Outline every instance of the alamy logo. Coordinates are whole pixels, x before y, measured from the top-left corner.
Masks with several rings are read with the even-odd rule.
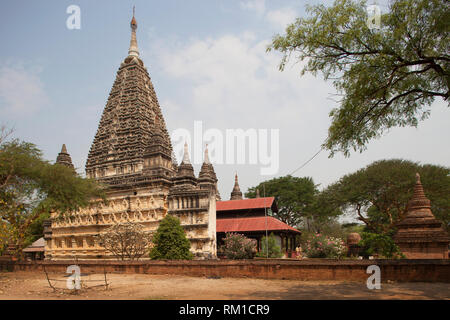
[[[71,5],[67,7],[66,12],[66,13],[71,15],[66,19],[66,27],[70,30],[77,29],[81,29],[81,11],[79,6],[75,5]]]
[[[368,274],[372,274],[367,280],[366,285],[367,283],[367,288],[370,290],[377,289],[381,289],[381,271],[379,266],[375,265],[371,265],[367,268],[366,273]]]
[[[367,27],[372,30],[375,29],[380,29],[381,27],[381,10],[379,6],[377,5],[371,5],[366,8],[366,9],[368,16],[366,23]]]
[[[192,136],[190,131],[184,128],[179,128],[173,131],[171,135],[174,152],[178,159],[182,159],[185,141],[193,152],[191,160],[193,164],[203,164],[203,152],[205,144],[208,144],[210,160],[213,164],[241,164],[260,165],[260,175],[273,175],[278,173],[279,167],[279,129],[264,129],[260,128],[234,129],[227,129],[223,131],[216,128],[211,128],[204,130],[202,121],[194,121],[194,131]]]
[[[66,282],[66,287],[70,290],[76,289],[77,290],[81,289],[81,276],[80,267],[76,265],[71,265],[67,267],[66,272],[67,273],[71,274],[68,278]]]

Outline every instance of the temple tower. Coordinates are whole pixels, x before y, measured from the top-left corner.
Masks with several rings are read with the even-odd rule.
[[[131,24],[131,38],[128,54],[119,67],[86,162],[86,177],[94,178],[105,186],[108,201],[106,205],[99,199],[93,199],[88,207],[61,217],[56,213],[52,214],[51,231],[47,232],[46,258],[56,260],[77,258],[82,259],[108,259],[115,258],[100,245],[96,236],[114,224],[129,222],[141,223],[149,233],[155,232],[161,220],[168,214],[177,215],[191,243],[191,250],[197,258],[214,258],[216,254],[216,238],[215,213],[216,192],[211,188],[202,188],[206,179],[196,179],[189,157],[186,144],[183,162],[177,166],[169,136],[159,103],[148,72],[139,56],[136,33],[137,23],[133,13]],[[61,163],[69,164],[67,151],[64,145],[59,157]]]
[[[207,189],[216,192],[216,197],[218,201],[220,200],[220,196],[218,190],[217,184],[218,180],[212,164],[211,163],[209,157],[208,149],[208,145],[207,144],[205,149],[204,156],[204,161],[201,168],[199,175],[199,184],[201,189]]]
[[[235,177],[235,182],[233,190],[232,189],[230,200],[242,200],[243,198],[242,193],[240,190],[239,184],[238,181],[238,176],[236,172]]]
[[[408,204],[408,210],[404,218],[396,225],[398,230],[394,238],[395,242],[406,257],[410,259],[448,259],[448,247],[450,239],[447,233],[442,227],[442,223],[435,218],[431,210],[431,205],[430,201],[425,195],[420,179],[420,175],[417,173],[413,196]]]
[[[197,258],[213,258],[217,255],[216,248],[216,194],[215,181],[210,173],[214,171],[211,164],[208,170],[208,177],[205,176],[205,169],[198,180],[195,176],[194,170],[190,161],[187,142],[185,143],[183,160],[179,166],[176,175],[173,180],[174,184],[170,190],[168,198],[169,204],[169,213],[178,217],[188,236],[191,241],[193,248],[191,251],[195,254]],[[205,161],[209,161],[206,157]]]
[[[86,173],[88,177],[94,178],[111,187],[121,189],[130,185],[148,185],[146,177],[150,175],[169,185],[169,178],[173,175],[172,164],[172,146],[156,94],[148,72],[139,56],[139,52],[136,38],[137,23],[134,14],[131,23],[131,37],[128,55],[121,64],[111,90],[86,162]]]
[[[66,145],[64,144],[63,143],[61,151],[58,155],[56,161],[56,163],[66,166],[70,168],[74,169],[74,165],[72,163],[71,157],[69,153],[67,151]]]

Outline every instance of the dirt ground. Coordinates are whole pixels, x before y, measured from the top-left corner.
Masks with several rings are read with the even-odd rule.
[[[66,277],[61,274],[49,274],[50,279],[57,279],[62,281],[51,281],[57,290],[51,289],[43,272],[0,272],[0,299],[56,299],[61,300],[84,299],[121,299],[175,300],[180,299],[194,300],[263,299],[305,299],[309,300],[344,299],[450,299],[450,283],[383,283],[380,290],[368,290],[365,283],[333,281],[309,281],[226,278],[215,279],[196,277],[164,275],[132,274],[107,274],[107,279],[110,284],[108,291],[101,287],[92,286],[104,284],[104,275],[100,274],[81,276],[85,281],[82,289],[76,295],[66,289]]]

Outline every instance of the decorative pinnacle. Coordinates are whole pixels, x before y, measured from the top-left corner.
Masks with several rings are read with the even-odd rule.
[[[128,51],[129,56],[132,56],[139,57],[139,53],[136,36],[137,23],[135,17],[135,8],[133,5],[133,16],[130,24],[131,28],[131,36],[129,52]]]
[[[416,173],[416,183],[414,187],[414,190],[413,195],[411,199],[408,204],[409,208],[411,209],[426,208],[430,208],[431,206],[430,200],[427,198],[424,192],[423,186],[422,186],[419,173]]]
[[[187,142],[185,142],[184,147],[184,154],[183,158],[182,163],[189,164],[190,164],[190,162],[188,148]]]
[[[209,164],[210,164],[208,149],[208,144],[206,144],[206,146],[204,156],[204,163]]]
[[[242,191],[241,193],[240,188],[238,182],[238,176],[236,171],[235,178],[235,184],[233,189],[231,193],[231,197],[230,200],[242,200]]]
[[[240,188],[238,182],[238,176],[236,171],[235,176],[235,185],[233,191],[240,191]]]
[[[64,145],[63,143],[62,148],[60,153],[63,153],[68,154],[67,149],[65,143]]]

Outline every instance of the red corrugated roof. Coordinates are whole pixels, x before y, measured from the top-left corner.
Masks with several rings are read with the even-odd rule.
[[[269,216],[268,215],[266,224],[266,217],[258,217],[238,218],[234,218],[216,219],[216,232],[232,232],[265,231],[267,226],[267,230],[271,231],[280,230],[288,230],[300,233],[301,232],[292,227],[273,217]]]
[[[218,201],[216,204],[216,211],[228,211],[235,210],[252,209],[271,208],[274,201],[274,197],[267,197],[263,198],[244,199],[240,200]]]

